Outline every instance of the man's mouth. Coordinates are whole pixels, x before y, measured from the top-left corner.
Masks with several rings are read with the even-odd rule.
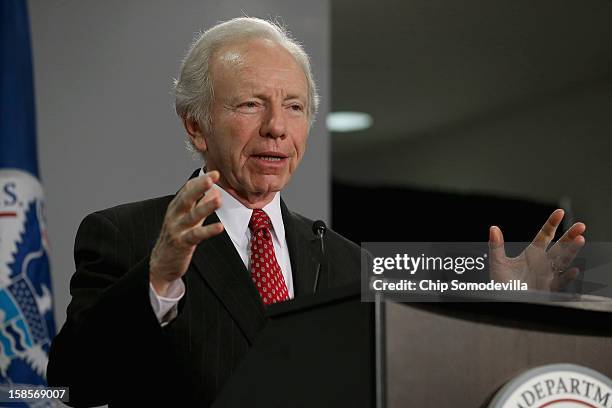
[[[256,159],[263,160],[269,162],[279,162],[288,157],[288,156],[282,153],[278,152],[262,152],[253,155]]]
[[[257,155],[256,158],[263,160],[270,161],[280,161],[281,159],[280,157],[268,156],[261,156]]]

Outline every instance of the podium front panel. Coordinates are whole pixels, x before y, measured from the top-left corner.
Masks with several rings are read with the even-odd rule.
[[[372,304],[361,302],[358,289],[350,288],[345,291],[330,291],[312,298],[303,298],[271,308],[270,319],[266,326],[258,335],[251,349],[222,390],[214,404],[214,408],[245,407],[284,408],[289,407],[339,407],[370,408],[374,406],[374,320]]]
[[[529,369],[551,363],[573,363],[591,368],[612,378],[612,314],[601,311],[582,310],[556,305],[547,305],[508,303],[460,303],[418,304],[386,302],[384,306],[384,363],[386,376],[385,399],[387,408],[403,408],[409,406],[445,408],[443,407],[486,407],[493,396],[505,383]]]

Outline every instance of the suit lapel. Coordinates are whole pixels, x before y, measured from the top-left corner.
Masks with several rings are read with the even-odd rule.
[[[248,272],[227,233],[224,232],[214,237],[203,241],[197,246],[192,259],[192,264],[201,276],[205,280],[236,322],[247,338],[250,343],[252,343],[258,331],[265,325],[266,317],[264,308],[257,291],[251,280]],[[215,213],[205,219],[204,226],[220,221]]]
[[[281,209],[285,230],[286,239],[288,247],[294,283],[294,288],[295,296],[302,296],[312,294],[315,279],[317,263],[317,254],[316,250],[318,242],[313,235],[309,225],[288,210],[283,200],[281,200]]]

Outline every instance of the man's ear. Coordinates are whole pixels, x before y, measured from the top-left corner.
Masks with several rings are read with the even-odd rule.
[[[201,153],[206,152],[207,148],[206,137],[208,136],[205,131],[195,119],[191,118],[183,117],[183,123],[184,127],[190,138],[194,147]]]

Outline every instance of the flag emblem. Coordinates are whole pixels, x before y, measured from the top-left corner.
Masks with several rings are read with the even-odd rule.
[[[55,332],[52,310],[51,287],[49,275],[48,245],[44,212],[43,190],[38,180],[28,173],[20,170],[2,169],[0,173],[0,264],[0,383],[43,384],[47,361],[47,354],[52,336]]]

